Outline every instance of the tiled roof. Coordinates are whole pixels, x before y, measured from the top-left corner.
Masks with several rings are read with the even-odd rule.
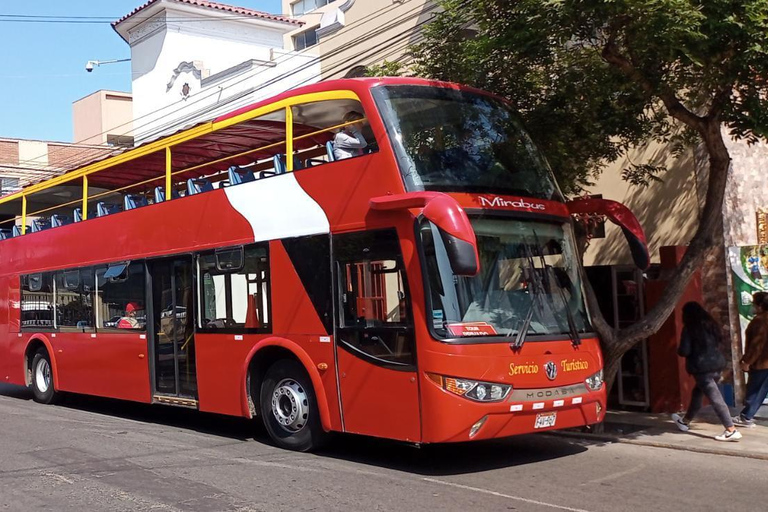
[[[169,1],[180,3],[223,11],[246,16],[251,16],[267,20],[293,24],[299,26],[304,24],[303,22],[287,17],[276,15],[241,7],[201,0],[171,0]],[[114,28],[119,24],[157,2],[159,0],[150,0],[111,24]]]

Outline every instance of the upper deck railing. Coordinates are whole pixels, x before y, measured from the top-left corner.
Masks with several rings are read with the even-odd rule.
[[[358,96],[351,90],[330,90],[290,96],[241,113],[206,122],[172,135],[44,181],[30,185],[20,191],[0,198],[0,209],[13,217],[0,222],[0,240],[28,232],[27,219],[53,213],[49,223],[39,222],[33,225],[33,231],[92,218],[92,205],[97,202],[97,217],[114,211],[114,201],[106,202],[109,197],[121,197],[125,210],[179,197],[178,189],[186,183],[188,195],[212,189],[215,182],[225,186],[294,170],[305,162],[316,164],[333,161],[331,141],[335,132],[360,120],[341,122],[342,112],[353,110],[363,112]]]

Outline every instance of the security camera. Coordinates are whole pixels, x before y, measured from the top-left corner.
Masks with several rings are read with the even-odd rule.
[[[88,61],[85,67],[85,68],[87,72],[91,72],[93,71],[95,62],[93,61]]]

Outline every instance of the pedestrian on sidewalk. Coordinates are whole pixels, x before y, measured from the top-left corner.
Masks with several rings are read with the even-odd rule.
[[[701,408],[704,395],[708,398],[715,412],[725,428],[724,433],[714,438],[719,441],[738,441],[742,436],[735,427],[728,408],[717,385],[722,371],[726,365],[726,361],[720,349],[722,338],[721,329],[709,313],[698,302],[687,302],[682,309],[683,327],[678,354],[686,359],[686,370],[695,380],[696,385],[693,390],[688,410],[684,416],[673,413],[672,417],[680,431],[689,431],[689,425]]]
[[[739,416],[733,418],[734,423],[751,429],[755,426],[754,417],[768,394],[768,293],[758,292],[753,295],[753,304],[756,314],[746,329],[745,351],[740,363],[742,371],[748,372],[748,379],[744,407]]]

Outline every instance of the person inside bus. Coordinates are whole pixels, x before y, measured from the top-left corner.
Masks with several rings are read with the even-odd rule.
[[[342,123],[352,123],[345,126],[334,136],[333,143],[333,153],[335,161],[362,155],[364,150],[368,145],[362,133],[364,115],[356,111],[350,111],[343,116]]]
[[[136,329],[140,327],[139,323],[136,317],[137,311],[140,309],[137,303],[133,302],[129,302],[125,308],[125,314],[117,323],[117,328],[126,329]]]

